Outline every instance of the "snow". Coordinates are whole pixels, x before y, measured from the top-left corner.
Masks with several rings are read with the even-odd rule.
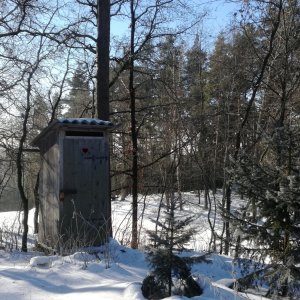
[[[52,266],[52,262],[58,258],[55,256],[38,256],[36,257],[32,257],[30,260],[29,265],[32,267],[50,267]]]
[[[138,207],[140,212],[144,209],[144,217],[139,217],[141,250],[136,250],[129,248],[130,234],[130,216],[131,202],[129,197],[124,201],[114,201],[112,205],[112,214],[114,231],[115,235],[108,245],[96,248],[91,251],[80,250],[67,256],[47,255],[35,249],[35,237],[33,233],[33,209],[30,213],[29,218],[30,222],[29,231],[29,249],[28,253],[23,253],[15,248],[20,248],[20,221],[22,216],[17,212],[0,213],[0,228],[3,232],[0,236],[0,300],[78,300],[86,299],[93,300],[99,299],[108,300],[144,300],[141,290],[141,283],[149,271],[143,248],[147,243],[146,229],[155,228],[151,219],[156,219],[157,205],[160,195],[147,197],[146,202],[142,197]],[[192,298],[203,300],[234,299],[238,300],[247,299],[266,299],[260,296],[240,294],[229,288],[239,274],[230,257],[213,254],[208,257],[209,261],[195,264],[192,269],[192,273],[204,290],[203,295]],[[184,194],[186,203],[182,215],[195,214],[194,226],[198,231],[189,247],[192,251],[187,251],[181,255],[198,255],[208,248],[210,228],[207,223],[207,213],[198,202],[197,196],[191,193]],[[172,296],[168,300],[189,299],[184,297]],[[219,216],[216,221],[216,228],[222,228]]]

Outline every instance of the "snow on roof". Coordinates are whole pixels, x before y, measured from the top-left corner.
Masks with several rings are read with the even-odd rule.
[[[95,118],[60,118],[56,120],[56,123],[67,124],[74,124],[79,125],[77,124],[84,125],[94,125],[107,126],[112,127],[113,125],[113,123],[109,121],[106,121]]]
[[[39,144],[42,138],[44,138],[49,132],[58,129],[56,128],[60,128],[64,130],[77,130],[84,131],[86,130],[91,131],[89,130],[96,131],[110,131],[114,129],[115,128],[112,122],[99,119],[95,118],[58,118],[60,119],[56,119],[52,122],[45,128],[35,137],[31,143],[31,145],[35,147],[39,147]]]

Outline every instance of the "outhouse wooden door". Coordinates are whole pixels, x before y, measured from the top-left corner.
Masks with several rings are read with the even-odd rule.
[[[101,243],[103,227],[106,221],[105,217],[107,213],[108,184],[109,176],[107,151],[104,137],[80,137],[68,136],[64,138],[63,147],[63,190],[64,196],[62,212],[62,232],[71,237],[80,240],[83,244],[85,241],[87,245]]]

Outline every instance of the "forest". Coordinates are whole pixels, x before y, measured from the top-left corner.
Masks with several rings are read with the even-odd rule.
[[[201,1],[159,0],[62,0],[8,0],[0,2],[0,163],[0,197],[1,209],[17,198],[20,210],[24,211],[21,250],[27,252],[28,210],[36,206],[35,225],[37,230],[39,199],[39,153],[29,144],[39,132],[57,118],[98,118],[111,121],[116,127],[110,137],[110,173],[112,201],[124,201],[129,194],[132,198],[131,227],[131,248],[141,248],[138,232],[138,203],[147,197],[157,193],[164,199],[156,205],[168,208],[169,218],[186,206],[182,193],[193,192],[199,196],[203,195],[203,204],[209,215],[208,221],[211,231],[209,252],[233,256],[247,267],[246,258],[263,265],[238,283],[245,285],[261,280],[267,280],[269,285],[268,297],[279,295],[296,299],[300,294],[300,26],[300,5],[298,0],[269,0],[235,1],[236,8],[229,24],[212,39],[204,29],[209,13]],[[122,35],[111,29],[106,52],[100,45],[113,22],[123,23],[126,29]],[[155,246],[175,250],[176,244],[159,243],[157,233],[150,233]],[[214,213],[217,209],[222,217],[222,232],[215,231]],[[237,209],[232,207],[232,195],[239,195],[245,205]],[[179,232],[189,222],[188,218],[184,224],[177,224]],[[108,74],[100,72],[107,62]],[[222,193],[221,199],[214,197],[218,191]]]

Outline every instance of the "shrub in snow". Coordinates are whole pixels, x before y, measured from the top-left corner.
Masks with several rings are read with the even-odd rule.
[[[165,286],[159,282],[153,274],[152,274],[150,275],[149,275],[143,280],[142,287],[141,289],[144,297],[148,299],[162,299],[168,296],[165,289]]]
[[[183,295],[189,298],[196,296],[201,295],[203,291],[202,292],[202,288],[199,285],[193,278],[191,275],[190,276],[186,278],[184,282],[184,286]]]
[[[173,294],[182,295],[190,297],[201,295],[202,290],[198,283],[193,279],[190,268],[187,264],[184,259],[173,253],[171,253],[166,249],[156,249],[147,257],[152,270],[152,274],[145,278],[142,288],[144,296],[149,299],[160,299],[171,295],[169,288],[171,284],[171,287]]]
[[[202,294],[202,289],[192,277],[190,268],[184,259],[178,256],[177,253],[184,250],[184,246],[191,238],[194,232],[194,230],[189,226],[192,221],[192,217],[182,218],[175,216],[176,209],[178,209],[180,204],[177,199],[173,197],[166,208],[164,222],[156,221],[157,226],[160,229],[156,231],[147,231],[153,244],[152,248],[148,253],[147,259],[152,270],[152,274],[144,279],[142,290],[145,297],[149,299],[161,299],[172,294],[183,295],[190,297]]]

